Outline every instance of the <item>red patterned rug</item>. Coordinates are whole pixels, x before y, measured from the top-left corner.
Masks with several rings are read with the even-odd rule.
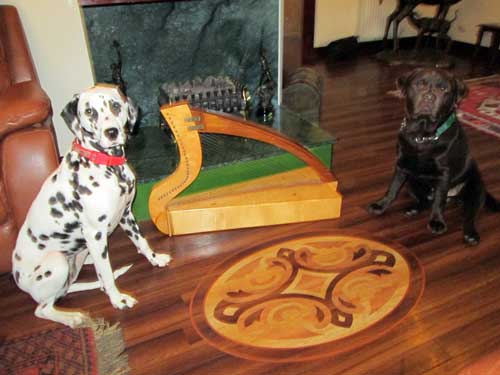
[[[500,75],[492,75],[494,76],[485,77],[478,79],[466,81],[469,91],[468,96],[460,103],[458,113],[459,118],[462,123],[470,126],[480,131],[494,136],[500,138]]]
[[[122,375],[130,373],[127,362],[127,356],[123,353],[124,345],[121,331],[117,325],[112,326],[100,320],[93,323],[91,327],[85,328],[73,329],[66,327],[51,329],[28,336],[6,340],[0,343],[0,375]]]

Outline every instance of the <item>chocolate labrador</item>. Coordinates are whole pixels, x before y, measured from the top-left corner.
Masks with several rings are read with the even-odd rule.
[[[398,142],[397,160],[394,174],[387,192],[383,197],[369,206],[369,212],[376,215],[383,214],[395,199],[405,182],[409,191],[416,201],[414,205],[406,210],[406,215],[413,216],[429,206],[431,210],[428,226],[432,233],[439,234],[446,232],[447,227],[442,213],[449,197],[454,196],[462,203],[465,217],[463,227],[463,236],[465,243],[476,246],[481,239],[475,227],[475,220],[483,205],[494,211],[500,211],[500,204],[486,190],[476,163],[470,153],[465,134],[456,116],[456,109],[459,102],[467,93],[467,89],[463,82],[455,78],[448,72],[437,69],[417,69],[398,79],[397,84],[405,99],[405,108],[406,116],[399,131]]]

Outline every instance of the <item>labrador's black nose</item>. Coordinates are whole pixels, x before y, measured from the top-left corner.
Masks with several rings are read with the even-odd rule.
[[[115,140],[118,136],[119,132],[117,128],[109,128],[104,131],[105,136],[109,139],[111,140]]]

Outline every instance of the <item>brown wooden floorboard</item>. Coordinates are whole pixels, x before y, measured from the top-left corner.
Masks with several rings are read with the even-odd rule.
[[[95,317],[103,317],[112,322],[119,322],[123,330],[133,375],[199,374],[281,375],[292,374],[453,374],[479,356],[500,345],[500,256],[499,214],[483,211],[478,226],[482,239],[480,246],[472,248],[464,247],[461,238],[461,215],[459,207],[450,207],[446,212],[449,229],[443,236],[434,236],[426,229],[427,213],[423,213],[414,218],[406,218],[401,211],[410,201],[404,193],[384,217],[371,217],[365,209],[370,202],[384,193],[391,175],[395,156],[395,138],[403,115],[402,101],[385,93],[395,88],[395,78],[411,68],[403,66],[391,67],[378,62],[370,56],[360,55],[352,60],[338,63],[330,69],[321,61],[314,66],[324,78],[321,118],[321,126],[333,132],[338,140],[334,155],[334,171],[344,198],[341,218],[336,220],[167,238],[147,222],[140,225],[157,251],[172,250],[175,260],[169,269],[153,269],[137,252],[119,229],[110,239],[110,251],[113,267],[134,263],[133,268],[117,282],[119,287],[137,297],[140,303],[129,311],[116,311],[101,291],[91,291],[65,296],[59,306],[83,309]],[[364,347],[329,358],[299,363],[269,363],[246,360],[228,355],[212,347],[199,337],[191,325],[189,314],[189,300],[200,279],[226,257],[256,243],[289,233],[329,228],[366,232],[406,246],[418,257],[426,272],[426,287],[422,298],[411,314],[396,327]],[[0,338],[14,337],[55,326],[50,322],[37,319],[32,315],[36,304],[28,296],[16,288],[9,274],[0,277],[1,302],[0,317]],[[489,190],[500,199],[500,141],[466,127],[472,151],[478,162]],[[459,77],[469,78],[491,73],[481,63],[460,58],[454,70]],[[92,271],[85,268],[82,278],[92,278]]]

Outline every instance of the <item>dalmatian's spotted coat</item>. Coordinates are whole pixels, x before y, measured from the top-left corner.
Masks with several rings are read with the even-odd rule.
[[[171,260],[170,254],[154,253],[143,236],[131,211],[131,204],[135,194],[135,176],[126,162],[120,165],[97,164],[73,147],[64,157],[58,169],[46,180],[31,207],[20,231],[12,258],[14,280],[20,288],[31,295],[38,305],[35,311],[37,317],[48,319],[73,327],[81,325],[88,319],[84,313],[58,310],[54,306],[55,300],[71,292],[93,289],[99,287],[107,293],[113,306],[120,309],[134,306],[137,302],[133,297],[119,291],[114,280],[127,271],[131,266],[123,267],[112,273],[108,251],[108,237],[119,224],[137,248],[154,266],[165,267]],[[74,97],[63,110],[61,115],[71,129],[82,148],[116,158],[123,157],[127,128],[135,123],[137,115],[137,107],[115,87],[98,85]],[[82,266],[93,262],[99,281],[87,283],[75,283]]]

